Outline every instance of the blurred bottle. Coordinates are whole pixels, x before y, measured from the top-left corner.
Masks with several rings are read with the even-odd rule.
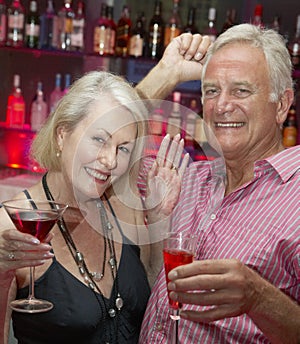
[[[154,15],[152,17],[149,24],[148,37],[148,39],[147,56],[153,59],[160,59],[162,56],[164,48],[163,41],[164,43],[164,22],[162,16],[162,6],[161,1],[155,1]]]
[[[277,15],[275,15],[272,22],[271,21],[270,28],[272,29],[278,33],[280,33],[281,29],[280,31],[281,27],[280,29],[280,17]]]
[[[252,21],[252,24],[262,28],[264,27],[263,20],[263,6],[261,4],[257,4],[255,7],[254,13],[254,17]]]
[[[48,115],[48,109],[47,104],[44,98],[44,95],[42,87],[42,82],[38,82],[36,93],[36,94],[33,101],[31,105],[31,117],[30,121],[31,125],[31,130],[34,131],[39,131],[44,123]]]
[[[23,128],[25,121],[25,103],[20,86],[20,75],[16,74],[14,75],[13,84],[13,89],[7,100],[6,123],[7,127],[18,128]]]
[[[198,107],[197,100],[193,98],[190,102],[189,107],[190,111],[188,113],[187,111],[184,128],[185,136],[184,135],[185,141],[185,145],[188,146],[193,146],[193,143],[195,135],[195,127],[197,115],[199,111]]]
[[[132,24],[130,17],[130,14],[129,9],[127,5],[124,5],[123,8],[121,16],[117,24],[116,37],[116,41],[115,52],[116,56],[123,57],[127,57],[129,53],[129,46],[130,32]]]
[[[211,41],[213,42],[215,41],[218,34],[216,27],[216,9],[214,8],[209,8],[208,15],[208,23],[206,27],[203,32],[203,34],[209,36]]]
[[[190,7],[188,11],[187,22],[185,28],[184,26],[183,32],[188,33],[195,34],[199,32],[197,26],[196,28],[195,22],[196,8],[194,7]]]
[[[230,8],[232,9],[228,9],[226,13],[226,18],[221,30],[221,33],[225,32],[226,30],[235,25],[236,25],[236,9],[234,8]]]
[[[180,13],[179,12],[179,0],[173,0],[173,7],[172,12],[167,24],[166,24],[164,32],[164,47],[166,47],[172,40],[174,38],[180,35],[182,30]]]
[[[29,12],[27,16],[25,28],[25,37],[26,47],[31,48],[38,48],[39,44],[40,28],[40,18],[38,12],[37,1],[30,1],[29,10]]]
[[[45,12],[41,15],[40,20],[40,31],[39,48],[42,49],[57,49],[58,47],[58,20],[53,4],[53,0],[48,0],[47,3],[47,7]]]
[[[49,108],[51,114],[55,109],[57,105],[61,98],[62,98],[63,94],[61,86],[62,81],[62,77],[60,73],[57,73],[55,77],[55,86],[53,90],[50,95],[50,99]]]
[[[67,51],[71,50],[71,35],[73,31],[73,20],[75,16],[75,14],[71,6],[72,2],[71,0],[64,0],[64,6],[59,10],[58,15],[58,38],[59,36],[58,44],[58,48],[63,50],[67,50]]]
[[[7,27],[7,11],[6,4],[5,0],[0,0],[0,46],[4,46],[6,43],[7,35],[6,37]]]
[[[290,53],[292,63],[295,68],[299,68],[300,66],[300,13],[297,17],[295,33],[293,38],[292,38],[288,44],[288,48]]]
[[[112,56],[115,54],[116,36],[116,32],[117,26],[113,18],[113,3],[110,1],[108,1],[107,12],[107,16],[108,24],[105,31],[105,41],[106,39],[105,48],[105,55],[109,55]]]
[[[282,141],[285,148],[291,147],[296,145],[297,143],[297,127],[296,110],[296,106],[295,99],[293,103],[289,110],[286,121],[284,122],[282,136]]]
[[[142,14],[139,14],[134,27],[133,28],[131,32],[129,46],[129,55],[133,57],[141,57],[145,55],[146,35],[146,33],[144,25],[145,19],[144,12],[140,13]]]
[[[181,134],[181,122],[182,124],[180,109],[181,94],[182,93],[174,91],[176,92],[173,92],[173,105],[172,110],[168,117],[167,124],[167,133],[172,137],[179,133]]]
[[[106,2],[101,4],[101,9],[100,16],[94,28],[94,37],[93,48],[93,52],[100,55],[105,55],[106,51],[108,51],[108,47],[106,47],[107,41],[106,34],[108,25],[109,27],[109,22],[107,16],[107,6]]]
[[[25,34],[24,30],[25,18],[25,11],[23,6],[20,0],[13,0],[11,5],[8,7],[7,14],[8,19],[7,32],[7,40],[6,44],[9,46],[18,47],[22,47],[24,46]]]
[[[154,110],[150,115],[149,120],[149,133],[153,135],[161,136],[165,134],[163,133],[164,121],[164,112],[162,108],[157,107]]]
[[[83,52],[84,50],[84,38],[85,22],[84,5],[83,1],[78,1],[77,4],[77,8],[75,16],[73,20],[73,29],[71,35],[71,50]]]
[[[63,95],[67,94],[71,85],[71,76],[69,73],[65,74],[64,87],[64,88],[62,92]]]

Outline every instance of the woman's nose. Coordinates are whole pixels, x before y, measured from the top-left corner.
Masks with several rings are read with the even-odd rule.
[[[117,159],[116,148],[110,145],[105,145],[100,149],[98,157],[100,161],[106,168],[110,170],[114,169],[117,165]]]

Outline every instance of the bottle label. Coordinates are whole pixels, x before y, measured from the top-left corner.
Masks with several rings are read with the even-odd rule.
[[[78,19],[74,19],[73,22],[73,31],[71,35],[71,45],[78,48],[83,49],[84,45],[84,28],[85,22],[83,18],[79,20]]]
[[[165,28],[164,39],[164,46],[167,46],[173,39],[174,38],[180,35],[181,31],[178,27],[172,26],[170,26]]]
[[[100,53],[98,54],[103,55],[105,51],[106,35],[106,30],[105,26],[97,26],[94,31],[94,52],[96,53]]]
[[[4,42],[6,39],[6,15],[4,14],[0,14],[0,42]]]
[[[13,29],[18,29],[22,30],[24,25],[24,14],[19,14],[17,15],[9,15],[8,18],[8,28]]]
[[[40,30],[40,26],[33,23],[29,23],[31,24],[26,24],[26,35],[28,36],[35,37],[39,37]]]
[[[144,39],[138,34],[139,35],[135,35],[130,38],[129,51],[129,55],[137,57],[139,57],[143,55],[143,47]]]

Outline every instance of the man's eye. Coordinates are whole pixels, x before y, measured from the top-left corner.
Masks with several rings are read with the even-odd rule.
[[[239,90],[238,88],[235,92],[236,95],[240,97],[246,97],[250,94],[251,94],[250,90],[241,88]]]
[[[217,94],[217,90],[215,89],[206,89],[204,93],[204,96],[208,98],[212,98],[213,97]]]

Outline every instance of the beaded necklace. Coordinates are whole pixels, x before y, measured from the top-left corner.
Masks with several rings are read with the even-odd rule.
[[[118,332],[119,314],[123,306],[123,300],[120,295],[119,291],[118,274],[118,269],[114,244],[113,233],[112,231],[113,227],[107,216],[105,208],[101,199],[97,200],[97,207],[99,210],[102,228],[103,229],[104,251],[104,257],[103,261],[102,272],[90,272],[85,261],[82,253],[77,248],[62,216],[57,223],[69,250],[79,270],[80,274],[89,288],[93,291],[100,306],[103,315],[107,314],[111,318],[116,318],[116,323],[117,327],[116,331],[117,341],[118,343]],[[111,270],[113,281],[113,288],[115,284],[116,294],[115,304],[108,308],[104,299],[104,296],[100,288],[95,281],[101,280],[104,276],[107,251],[106,246],[108,246],[110,254],[110,257],[108,261]],[[45,194],[48,200],[55,201],[48,186],[46,178],[47,173],[42,176],[42,183]],[[104,196],[111,210],[113,208],[105,194]],[[96,294],[96,290],[102,298],[102,304],[99,300]],[[117,221],[116,217],[114,216],[115,220]],[[106,316],[104,320],[106,322]]]

